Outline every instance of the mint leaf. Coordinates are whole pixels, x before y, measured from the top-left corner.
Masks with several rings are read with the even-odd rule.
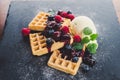
[[[97,39],[98,35],[99,34],[93,34],[89,36],[91,37],[90,38],[92,41]]]
[[[76,50],[81,50],[83,47],[84,46],[80,43],[73,43],[73,48]]]
[[[89,35],[93,32],[92,31],[89,27],[85,27],[87,28],[84,28],[83,32],[85,35]]]
[[[91,44],[88,44],[87,48],[88,50],[91,54],[95,54],[96,53],[97,45],[98,44],[93,43],[89,43]]]
[[[84,43],[88,43],[90,41],[89,37],[84,37],[81,42],[84,44]]]

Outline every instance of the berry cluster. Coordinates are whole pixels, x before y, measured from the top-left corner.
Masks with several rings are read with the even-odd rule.
[[[91,53],[86,49],[86,50],[83,57],[83,63],[84,63],[92,67],[94,66],[96,62],[94,58],[93,58]]]
[[[47,26],[46,27],[44,31],[43,32],[43,36],[44,34],[47,38],[50,37],[52,38],[56,41],[60,41],[69,42],[70,40],[69,30],[68,26],[63,26],[61,25],[63,21],[64,16],[63,18],[61,15],[55,14],[57,15],[52,15],[48,16]],[[59,12],[60,11],[56,12],[59,13]]]
[[[53,21],[49,21],[47,26],[45,30],[42,32],[44,36],[45,35],[48,39],[50,37],[54,39],[56,41],[63,41],[67,38],[69,37],[70,40],[70,35],[67,33],[69,33],[69,29],[68,26],[61,26],[61,23],[58,23],[54,21],[53,23]]]
[[[72,13],[71,11],[66,11],[68,12],[62,11],[58,11],[58,13],[57,14],[64,18],[67,18],[73,20],[75,17]]]
[[[56,41],[60,41],[66,43],[64,44],[69,44],[70,42],[70,38],[71,40],[69,33],[69,27],[67,25],[65,26],[60,25],[62,24],[63,20],[64,17],[60,16],[62,15],[55,14],[57,15],[52,15],[48,16],[47,25],[45,29],[42,33],[45,37],[46,35],[46,38],[50,38],[54,40]],[[52,43],[52,40],[50,41],[51,40],[47,41],[50,43],[47,43],[48,45]],[[50,46],[47,47],[50,49]]]
[[[82,50],[77,51],[74,49],[73,48],[70,44],[66,44],[63,48],[60,49],[61,55],[62,53],[62,57],[63,59],[66,55],[67,59],[66,57],[67,60],[72,60],[73,62],[77,62],[79,58],[81,55]]]
[[[62,57],[63,59],[66,55],[67,59],[66,57],[67,60],[73,60],[71,61],[76,62],[80,59],[79,58],[81,55],[83,51],[82,52],[82,48],[78,50],[74,49],[74,46],[70,44],[66,43],[68,44],[64,45],[64,47],[60,49],[61,54],[62,52]],[[72,43],[80,43],[81,41],[81,37],[78,35],[74,35],[73,38],[74,42]],[[65,30],[66,31],[67,31],[66,27]],[[65,39],[64,36],[63,38]],[[64,30],[64,29],[63,28],[63,30]]]
[[[83,59],[83,63],[84,63],[81,68],[83,69],[81,70],[85,73],[89,71],[91,67],[93,67],[96,63],[95,59],[93,58],[91,53],[86,49],[86,50],[82,59]]]

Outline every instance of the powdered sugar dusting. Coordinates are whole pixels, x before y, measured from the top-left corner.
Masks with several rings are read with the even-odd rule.
[[[54,70],[47,66],[46,65],[42,71],[44,73],[42,73],[44,77],[48,79],[48,80],[55,74],[54,71]]]

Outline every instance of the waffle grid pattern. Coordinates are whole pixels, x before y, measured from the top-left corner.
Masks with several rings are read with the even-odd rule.
[[[46,25],[47,18],[49,15],[49,13],[41,12],[40,12],[34,17],[36,18],[32,18],[34,19],[29,23],[29,27],[31,30],[42,31],[44,30],[47,24]]]
[[[29,35],[30,39],[31,46],[33,54],[34,55],[39,55],[39,56],[44,54],[48,52],[47,48],[46,47],[46,38],[40,33],[34,33]]]

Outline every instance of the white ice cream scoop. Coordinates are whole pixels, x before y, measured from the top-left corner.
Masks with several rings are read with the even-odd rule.
[[[77,33],[81,35],[84,28],[87,27],[91,28],[93,33],[96,33],[97,32],[94,24],[92,20],[89,18],[85,16],[79,16],[74,19],[73,20],[71,23],[72,27],[72,29],[73,29],[75,33]]]

